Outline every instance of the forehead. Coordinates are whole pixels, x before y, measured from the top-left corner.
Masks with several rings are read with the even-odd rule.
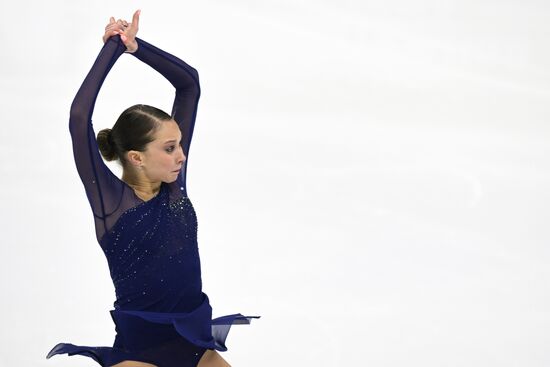
[[[159,127],[156,131],[155,136],[155,140],[159,140],[162,142],[173,139],[178,140],[181,138],[181,132],[177,123],[173,120],[162,121]]]

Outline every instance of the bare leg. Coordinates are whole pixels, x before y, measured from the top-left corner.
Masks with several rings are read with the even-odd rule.
[[[198,367],[231,367],[216,350],[207,349],[201,358],[197,366]]]

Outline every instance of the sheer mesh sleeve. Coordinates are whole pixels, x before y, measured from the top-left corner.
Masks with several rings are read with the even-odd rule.
[[[105,233],[109,231],[125,211],[141,202],[132,189],[117,177],[104,163],[99,151],[91,118],[96,100],[100,89],[109,71],[120,56],[126,51],[126,47],[118,35],[109,38],[103,46],[92,67],[77,93],[71,106],[69,127],[73,144],[73,151],[78,173],[84,185],[87,196],[94,215],[97,239],[100,243]],[[185,156],[188,157],[189,150],[200,92],[198,74],[196,70],[178,58],[136,37],[138,48],[132,55],[155,69],[175,87],[175,96],[171,116],[179,125],[182,135],[181,143]],[[171,190],[179,196],[186,195],[186,174],[188,158],[186,159],[175,182],[170,184]]]
[[[135,57],[152,67],[165,77],[175,87],[175,97],[172,109],[171,116],[178,124],[180,128],[182,136],[181,143],[186,159],[174,184],[186,195],[186,177],[189,149],[192,137],[200,94],[200,88],[198,72],[192,67],[177,57],[162,50],[137,37],[138,47],[136,52],[132,53]]]
[[[116,61],[126,49],[119,36],[109,38],[103,46],[92,67],[79,89],[71,105],[69,125],[73,148],[73,152],[77,170],[83,184],[96,221],[96,227],[101,223],[104,228],[98,232],[104,232],[107,228],[106,218],[119,207],[124,188],[123,183],[106,165],[103,161],[98,148],[91,118],[98,93],[108,73]]]

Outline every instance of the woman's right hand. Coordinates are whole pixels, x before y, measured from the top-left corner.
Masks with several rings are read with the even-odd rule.
[[[109,22],[105,28],[105,33],[103,36],[103,40],[104,44],[110,37],[120,33],[118,32],[124,28],[123,24],[124,24],[122,20],[119,19],[119,22],[115,21],[114,17],[111,16]]]

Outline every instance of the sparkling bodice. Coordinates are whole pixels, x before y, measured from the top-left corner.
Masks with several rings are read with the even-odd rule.
[[[190,199],[185,196],[171,201],[165,182],[163,183],[158,194],[153,198],[124,212],[114,226],[102,239],[100,244],[107,258],[117,298],[114,305],[115,309],[152,310],[170,312],[187,312],[198,306],[201,301],[202,281],[197,239],[197,231],[198,227],[196,214]]]

